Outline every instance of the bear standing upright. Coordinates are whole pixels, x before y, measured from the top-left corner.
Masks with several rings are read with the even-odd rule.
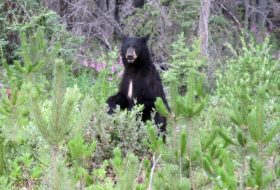
[[[130,110],[133,106],[136,99],[137,104],[141,104],[144,105],[142,116],[142,121],[145,122],[148,120],[151,120],[151,114],[155,107],[155,102],[157,97],[161,97],[168,111],[170,111],[165,95],[163,88],[162,82],[160,76],[152,62],[148,48],[147,43],[149,36],[144,37],[125,37],[123,38],[121,51],[122,61],[124,65],[124,71],[120,85],[118,93],[108,98],[107,103],[109,107],[109,114],[112,114],[117,105],[119,105],[121,109],[126,109]],[[154,120],[157,126],[160,126],[160,132],[165,140],[166,126],[166,118],[162,116],[156,111]]]

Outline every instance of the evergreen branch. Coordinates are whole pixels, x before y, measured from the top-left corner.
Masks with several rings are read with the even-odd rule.
[[[40,132],[45,140],[50,144],[51,144],[51,140],[50,135],[48,128],[48,125],[44,117],[43,116],[42,112],[37,101],[38,100],[30,100],[31,104],[31,113],[33,116],[34,121],[35,119],[35,123]]]
[[[92,99],[88,96],[86,96],[83,102],[83,103],[80,114],[79,113],[79,118],[76,125],[78,127],[74,128],[76,129],[78,133],[82,131],[86,124],[88,123],[92,116],[92,114],[94,110],[94,104],[93,99]],[[76,132],[75,134],[77,134]]]
[[[52,115],[50,124],[52,129],[54,129],[54,135],[58,134],[55,132],[59,132],[59,128],[63,127],[62,124],[62,116],[61,118],[62,112],[62,106],[65,95],[66,89],[64,81],[64,77],[65,73],[64,68],[64,64],[62,60],[57,60],[55,61],[54,72],[53,93],[52,98],[52,109],[51,107]]]

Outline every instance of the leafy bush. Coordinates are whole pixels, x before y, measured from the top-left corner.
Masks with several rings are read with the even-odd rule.
[[[22,1],[17,0],[13,1],[9,1],[0,3],[0,10],[1,17],[0,26],[0,46],[4,51],[4,57],[7,58],[9,63],[13,63],[13,60],[17,60],[20,59],[19,50],[18,52],[20,43],[19,36],[21,33],[32,34],[36,32],[39,27],[44,31],[46,39],[49,39],[48,44],[50,46],[55,46],[57,42],[60,42],[63,48],[59,50],[61,54],[65,60],[69,61],[74,59],[77,52],[78,47],[82,44],[83,38],[78,36],[74,36],[66,30],[66,26],[61,22],[59,16],[55,12],[47,10],[40,6],[40,2],[31,0],[29,1]]]
[[[223,75],[219,75],[218,86],[218,94],[227,102],[222,106],[225,106],[227,115],[234,125],[228,124],[233,127],[231,134],[227,136],[231,143],[240,146],[235,150],[240,157],[235,159],[241,166],[231,163],[227,163],[227,166],[231,166],[229,171],[231,171],[231,179],[221,178],[224,184],[232,189],[236,189],[236,181],[239,181],[239,188],[244,188],[248,187],[260,189],[268,188],[273,179],[273,172],[268,172],[264,173],[264,170],[270,171],[267,167],[267,163],[271,155],[277,151],[274,147],[276,142],[275,138],[279,132],[280,128],[278,124],[279,120],[274,117],[280,113],[272,113],[276,108],[274,103],[279,101],[279,77],[277,73],[279,72],[277,60],[273,59],[269,52],[270,50],[269,40],[267,38],[262,44],[255,42],[251,37],[247,43],[244,37],[241,38],[242,46],[239,53],[231,48],[234,53],[235,57],[228,62],[229,64]],[[232,170],[239,171],[238,180]],[[249,164],[249,168],[243,168]],[[229,176],[224,174],[221,176]]]
[[[256,94],[258,88],[263,86],[269,94],[274,96],[279,94],[279,85],[280,81],[279,74],[279,60],[274,59],[270,52],[271,48],[269,41],[269,38],[266,38],[263,43],[259,43],[255,41],[252,37],[246,40],[244,36],[240,38],[242,46],[239,50],[235,50],[232,46],[228,45],[234,55],[234,58],[230,59],[225,66],[224,70],[221,71],[218,78],[218,92],[221,96],[225,96],[228,100],[232,98],[234,92],[233,92],[236,88],[245,84],[248,86],[249,94],[250,96]],[[226,70],[226,75],[221,73],[224,73]]]
[[[143,143],[143,141],[146,137],[144,126],[139,116],[140,107],[136,107],[131,111],[122,111],[118,109],[113,116],[107,116],[107,107],[103,106],[98,106],[93,113],[93,117],[85,132],[87,140],[97,139],[97,145],[94,157],[95,163],[102,163],[103,160],[111,158],[113,151],[115,147],[119,147],[125,156],[130,152],[134,152],[136,155],[141,156],[145,155],[148,151],[146,147]]]
[[[172,51],[170,67],[163,75],[163,79],[170,84],[178,86],[178,90],[180,91],[180,94],[184,94],[187,90],[186,82],[188,78],[190,71],[196,72],[202,74],[201,70],[204,65],[205,65],[206,60],[202,55],[201,57],[200,48],[200,44],[198,40],[196,40],[193,44],[191,49],[187,48],[185,42],[186,44],[186,39],[183,32],[178,37],[177,41],[175,41],[172,45]]]

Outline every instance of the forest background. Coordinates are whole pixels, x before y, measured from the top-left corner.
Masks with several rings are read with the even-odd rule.
[[[280,189],[280,120],[280,65],[280,1],[274,0],[98,0],[0,0],[0,84],[1,92],[0,107],[0,189],[121,189],[176,189]],[[122,35],[143,36],[149,34],[150,38],[148,45],[154,62],[162,77],[172,113],[168,113],[159,99],[156,109],[168,118],[168,133],[167,142],[163,145],[152,122],[144,124],[138,119],[141,105],[130,112],[118,110],[113,116],[107,115],[106,99],[116,91],[123,69],[119,53]]]

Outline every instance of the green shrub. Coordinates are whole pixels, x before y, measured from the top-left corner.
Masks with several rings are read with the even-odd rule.
[[[225,63],[225,67],[218,76],[217,85],[218,83],[218,92],[220,96],[225,97],[229,100],[233,97],[234,91],[237,87],[241,86],[245,83],[248,87],[250,97],[256,94],[258,88],[264,87],[269,95],[275,96],[279,96],[280,80],[279,60],[274,59],[271,53],[271,48],[269,38],[266,38],[263,43],[259,43],[255,41],[252,37],[247,40],[243,37],[241,37],[241,41],[242,47],[236,51],[232,46],[228,45],[234,55],[235,56]]]
[[[170,67],[163,75],[163,80],[167,82],[168,84],[173,86],[177,86],[179,91],[181,95],[185,94],[188,88],[186,85],[186,80],[187,82],[190,72],[190,71],[202,74],[202,69],[205,64],[206,60],[205,57],[202,56],[200,52],[200,43],[197,39],[193,44],[191,49],[189,49],[186,45],[186,39],[183,32],[178,37],[177,41],[175,41],[172,45],[172,51]]]
[[[128,152],[132,152],[139,156],[147,154],[147,148],[142,142],[146,137],[144,126],[139,116],[139,112],[142,108],[136,107],[131,111],[122,111],[117,109],[115,115],[107,115],[107,105],[99,106],[93,111],[93,118],[87,128],[85,134],[88,140],[96,139],[97,141],[96,152],[95,150],[94,161],[97,163],[102,163],[104,159],[109,159],[112,157],[113,149],[118,146],[126,156]]]

